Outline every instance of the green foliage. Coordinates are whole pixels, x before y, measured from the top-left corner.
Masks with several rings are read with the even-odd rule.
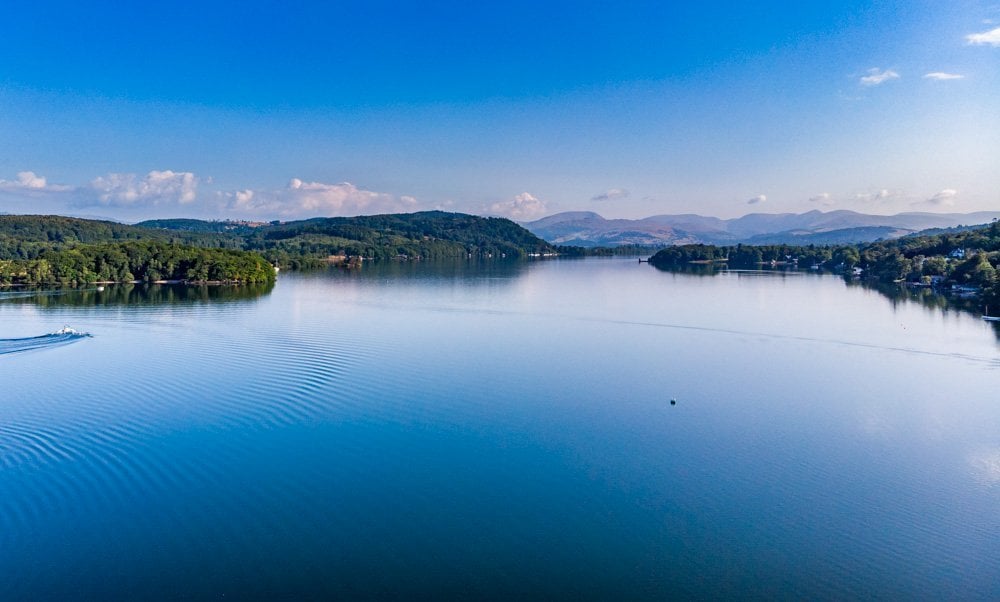
[[[154,241],[212,248],[242,249],[245,245],[236,234],[153,229],[112,222],[53,216],[11,215],[0,217],[0,260],[37,259],[43,252],[68,249],[79,245],[126,241]]]
[[[259,252],[270,262],[285,268],[296,269],[320,265],[330,255],[360,256],[371,259],[425,259],[467,257],[517,257],[532,253],[554,253],[553,247],[510,220],[436,211],[420,213],[314,219],[285,223],[256,224],[185,219],[152,220],[132,226],[110,222],[51,216],[0,216],[0,260],[40,260],[45,253],[69,250],[83,245],[116,241],[151,241],[204,248],[227,249]],[[87,282],[89,269],[73,272],[71,254],[58,259],[67,266],[58,274],[71,273]],[[216,280],[202,265],[194,269],[199,279]],[[172,273],[154,265],[149,270],[167,280]],[[45,271],[43,263],[31,268]],[[31,278],[50,278],[38,273]]]
[[[141,228],[168,230],[173,230],[189,232],[246,234],[252,232],[256,226],[246,222],[224,221],[209,221],[194,219],[157,219],[140,222],[134,225]]]
[[[260,254],[234,250],[202,248],[157,241],[131,241],[127,242],[82,245],[61,249],[52,248],[43,250],[33,259],[0,260],[0,284],[52,284],[77,285],[98,282],[119,282],[171,280],[193,282],[209,282],[273,283],[275,278],[274,268]]]
[[[674,266],[687,263],[707,261],[711,261],[718,257],[724,257],[729,248],[725,247],[716,247],[712,245],[697,244],[695,245],[685,245],[669,247],[658,252],[650,258],[649,262],[655,265]],[[734,256],[733,263],[741,263]]]
[[[665,269],[672,269],[695,262],[724,261],[730,268],[755,268],[773,263],[797,265],[802,268],[816,266],[829,270],[848,272],[859,266],[868,278],[881,282],[907,281],[929,283],[935,276],[947,283],[981,288],[987,298],[1000,297],[1000,277],[997,270],[1000,259],[1000,223],[995,221],[988,225],[972,228],[963,228],[859,245],[819,246],[768,245],[758,246],[744,245],[717,247],[710,245],[685,245],[663,249],[650,258],[650,264]]]
[[[502,218],[487,218],[463,214],[430,211],[408,214],[394,214],[352,217],[321,218],[260,227],[246,238],[246,248],[260,251],[270,258],[283,256],[304,258],[334,255],[355,255],[373,259],[426,259],[473,256],[478,257],[517,257],[532,253],[554,253],[553,247],[510,220]]]
[[[959,263],[955,268],[951,275],[951,279],[962,285],[991,286],[997,281],[996,270],[989,260],[989,256],[985,253],[980,253]]]

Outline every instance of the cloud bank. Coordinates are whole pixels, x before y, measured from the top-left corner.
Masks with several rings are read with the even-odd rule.
[[[31,171],[18,172],[16,181],[0,180],[0,191],[15,196],[61,202],[70,207],[104,207],[127,208],[174,207],[193,203],[196,199],[199,180],[192,172],[150,171],[146,176],[126,173],[112,173],[99,177],[84,185],[74,186],[49,183],[46,178]]]
[[[261,216],[294,219],[308,217],[407,212],[417,210],[417,200],[410,196],[398,196],[362,189],[349,182],[333,184],[318,182],[306,182],[298,178],[292,178],[283,190],[243,190],[217,193],[218,209],[245,216]]]
[[[71,213],[81,208],[113,208],[134,216],[166,216],[235,217],[257,219],[297,219],[310,217],[409,212],[420,210],[417,200],[410,196],[399,196],[363,189],[347,181],[333,184],[292,178],[284,189],[253,189],[203,192],[198,189],[201,183],[211,184],[211,178],[201,178],[193,173],[168,170],[153,170],[144,175],[132,173],[111,173],[95,178],[86,184],[73,186],[52,184],[33,171],[21,171],[14,180],[0,179],[0,193],[11,202],[7,209],[16,207],[22,211]],[[521,199],[511,210],[530,215],[532,197]]]
[[[940,207],[951,207],[955,205],[956,198],[958,195],[958,191],[954,189],[944,189],[935,194],[924,202],[925,204]]]
[[[151,171],[145,176],[141,177],[135,174],[111,173],[106,176],[95,178],[87,188],[81,188],[77,202],[78,206],[98,206],[128,208],[134,207],[141,208],[184,205],[194,202],[197,195],[198,178],[191,172]]]
[[[17,179],[12,181],[4,180],[0,179],[0,190],[10,192],[19,192],[23,193],[30,192],[38,193],[55,192],[65,192],[74,189],[70,186],[49,184],[46,178],[38,175],[32,171],[22,171],[17,174]]]

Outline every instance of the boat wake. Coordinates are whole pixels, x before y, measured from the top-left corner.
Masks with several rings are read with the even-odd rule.
[[[4,355],[66,345],[92,336],[88,333],[77,331],[67,326],[53,333],[33,337],[6,339],[0,339],[0,355]]]

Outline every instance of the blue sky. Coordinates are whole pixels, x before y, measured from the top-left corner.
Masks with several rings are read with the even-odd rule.
[[[872,213],[997,210],[1000,199],[1000,2],[947,2],[736,3],[512,2],[489,4],[446,2],[172,2],[168,3],[36,2],[6,7],[0,38],[0,212],[102,216],[129,221],[152,217],[268,219],[438,209],[530,219],[565,210],[591,210],[613,218],[689,212],[730,218],[747,213],[850,209]]]

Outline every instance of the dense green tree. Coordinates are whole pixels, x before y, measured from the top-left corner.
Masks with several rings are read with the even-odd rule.
[[[127,242],[75,246],[70,248],[44,250],[34,259],[0,260],[0,284],[69,284],[76,285],[101,281],[127,281],[140,280],[151,282],[162,280],[243,282],[248,283],[271,283],[276,276],[273,267],[257,253],[224,249],[201,248],[162,242],[131,241]]]
[[[0,216],[0,259],[38,259],[43,253],[68,250],[77,246],[115,241],[144,241],[207,248],[257,251],[274,264],[294,268],[317,265],[330,255],[361,256],[372,259],[429,259],[447,257],[517,257],[535,253],[554,253],[553,247],[510,220],[436,211],[418,213],[315,219],[284,223],[255,224],[193,220],[153,220],[133,226],[111,222],[51,216]],[[146,267],[157,276],[167,278],[178,273],[178,266],[168,257],[163,263],[156,260]],[[120,260],[109,258],[94,264],[95,279],[110,279],[111,266],[119,266]],[[146,272],[130,259],[129,271],[137,278],[146,278]],[[191,276],[213,278],[205,266],[196,266]],[[63,266],[74,278],[82,276],[78,270]]]
[[[837,270],[862,267],[866,278],[886,283],[904,280],[930,284],[932,275],[942,277],[945,282],[982,288],[985,298],[998,294],[1000,276],[997,270],[1000,263],[1000,222],[974,228],[966,227],[924,235],[918,235],[860,245],[818,246],[799,247],[787,245],[738,245],[734,247],[715,247],[704,245],[685,245],[663,249],[650,258],[650,264],[667,269],[712,258],[723,258],[729,268],[759,267],[773,262]]]

